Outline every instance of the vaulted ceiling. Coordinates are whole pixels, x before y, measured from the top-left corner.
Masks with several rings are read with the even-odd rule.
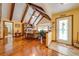
[[[21,21],[21,22],[29,24],[36,25],[38,24],[41,19],[42,21],[42,18],[48,18],[46,19],[50,20],[50,18],[46,13],[43,8],[40,7],[34,4],[28,3],[3,3],[2,6],[2,18],[4,18],[4,17],[11,21],[13,20],[17,21]]]
[[[75,8],[79,8],[79,3],[34,3],[37,5],[42,7],[50,17],[54,14],[61,12],[62,12],[74,9]]]
[[[34,4],[30,3],[2,3],[2,19],[4,17],[11,21],[13,20],[18,21],[25,23],[34,25],[35,26],[40,22],[41,23],[45,23],[50,22],[48,21],[52,18],[50,18],[52,14],[53,14],[65,11],[70,10],[74,8],[75,8],[79,7],[79,4],[75,3],[71,4],[73,3],[32,3]]]

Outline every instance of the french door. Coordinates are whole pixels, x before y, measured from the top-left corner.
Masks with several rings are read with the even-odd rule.
[[[56,34],[57,41],[62,43],[69,44],[71,45],[72,43],[72,16],[67,16],[69,17],[65,17],[56,19],[57,23],[55,24],[57,24],[57,28],[55,29],[57,29]]]

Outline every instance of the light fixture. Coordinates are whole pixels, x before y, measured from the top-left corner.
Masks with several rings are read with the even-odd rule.
[[[32,16],[33,19],[35,16]]]
[[[32,16],[32,18],[36,17],[38,16]]]

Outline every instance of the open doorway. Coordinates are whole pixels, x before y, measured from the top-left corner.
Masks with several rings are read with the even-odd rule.
[[[10,22],[7,21],[3,22],[3,36],[5,40],[3,40],[7,43],[11,42],[13,40],[10,38],[13,38],[13,22]]]
[[[10,53],[8,52],[12,51],[13,47],[13,22],[10,22],[6,21],[4,22],[3,23],[3,34],[5,47],[5,53]]]
[[[4,34],[4,38],[5,38],[9,35],[13,36],[13,23],[11,22],[4,22],[3,24],[4,28],[3,26]]]
[[[73,35],[72,37],[73,32],[72,25],[72,16],[69,16],[65,17],[57,18],[56,21],[57,28],[56,29],[56,38],[57,42],[59,42],[71,45],[73,44],[73,37],[72,39]]]

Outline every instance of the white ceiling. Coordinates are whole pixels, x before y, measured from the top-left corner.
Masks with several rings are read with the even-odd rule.
[[[48,20],[46,18],[42,18],[44,19],[40,21],[40,22],[37,26],[41,28],[51,27],[52,25],[52,23]]]
[[[15,4],[15,6],[13,14],[13,18],[12,19],[17,21],[22,19],[23,14],[24,12],[23,11],[25,10],[26,4],[24,4],[18,3],[20,4]]]
[[[53,14],[65,11],[71,10],[71,9],[79,7],[79,4],[75,3],[34,3],[34,4],[39,6],[43,8],[46,12],[46,14],[48,14],[51,18],[52,14]],[[15,6],[13,14],[13,20],[16,20],[21,21],[24,11],[27,5],[24,3],[25,4],[20,3],[16,3],[18,4],[15,4]],[[29,8],[24,18],[24,22],[23,20],[24,23],[28,23],[29,20],[31,16],[33,17],[32,18],[30,22],[30,24],[33,24],[33,22],[35,27],[36,25],[40,20],[42,17],[42,15],[40,15],[38,19],[37,19],[35,23],[34,22],[36,18],[39,14],[39,12],[35,12],[34,16],[31,15],[33,14],[34,10],[32,7],[29,7]],[[12,4],[4,3],[2,5],[2,17],[6,17],[9,18],[10,17],[11,5]],[[41,23],[40,21],[41,24],[46,23],[51,23],[46,19],[42,19]]]
[[[24,22],[27,23],[28,23],[28,22],[34,11],[31,7],[29,7],[24,19]]]
[[[30,19],[30,22],[30,24],[33,24],[33,22],[35,26],[38,22],[39,22],[42,17],[42,15],[41,15],[38,17],[38,16],[40,13],[37,11],[35,12],[33,16],[32,15],[33,14],[34,10],[31,6],[29,6],[25,15],[23,23],[28,23]],[[21,21],[25,10],[27,6],[25,3],[15,3],[14,9],[13,12],[12,20],[19,21]],[[10,18],[11,10],[11,8],[12,4],[6,3],[2,3],[2,17],[5,18],[3,17]],[[31,18],[31,15],[32,17],[31,21],[30,18]],[[38,18],[37,20],[36,21],[37,16]]]
[[[75,8],[79,7],[79,4],[77,3],[34,3],[37,5],[42,7],[51,18],[51,15],[57,13],[70,10],[74,8]]]
[[[34,15],[33,15],[31,20],[30,23],[31,24],[33,24],[37,17],[38,17],[39,13],[37,10]]]
[[[10,12],[10,10],[11,4],[4,3],[3,5],[2,3],[2,17],[4,17],[9,18]]]
[[[38,25],[51,25],[51,22],[47,19],[44,17],[40,22]]]
[[[34,24],[34,26],[36,26],[38,22],[39,22],[42,17],[42,16],[41,14]]]

